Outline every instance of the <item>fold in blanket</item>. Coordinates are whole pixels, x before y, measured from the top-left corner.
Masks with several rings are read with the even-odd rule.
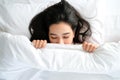
[[[80,74],[84,73],[91,74],[104,74],[110,77],[110,76],[113,78],[119,78],[120,72],[120,43],[116,43],[114,42],[110,43],[106,43],[100,46],[95,52],[91,53],[90,53],[83,51],[81,45],[69,45],[51,44],[47,44],[46,48],[38,49],[34,48],[32,44],[27,37],[18,35],[13,35],[6,33],[0,33],[0,79],[4,79],[8,77],[10,78],[8,80],[15,80],[12,78],[23,76],[24,73],[22,72],[31,71],[33,72],[30,74],[29,72],[29,74],[30,75],[34,74],[36,74],[36,69],[39,73],[39,71],[43,71],[62,72],[78,73]],[[25,75],[29,76],[26,74],[24,74]],[[47,80],[49,79],[44,79]]]

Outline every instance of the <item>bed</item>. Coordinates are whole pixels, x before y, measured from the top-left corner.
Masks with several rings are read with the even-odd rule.
[[[119,39],[120,41],[120,35],[118,34],[120,30],[120,26],[119,28],[120,22],[120,17],[119,4],[118,4],[120,1],[116,0],[97,0],[99,1],[91,0],[80,0],[82,1],[77,0],[74,2],[70,0],[69,1],[76,9],[83,12],[84,17],[88,17],[89,15],[89,18],[96,16],[94,20],[90,21],[92,25],[101,26],[97,28],[93,27],[95,29],[94,33],[97,33],[92,37],[98,37],[97,39],[100,39],[100,42],[105,42],[100,45],[100,46],[95,52],[91,53],[83,51],[81,45],[73,45],[47,44],[46,48],[38,49],[34,48],[32,44],[29,40],[30,36],[28,29],[28,26],[30,21],[33,16],[47,7],[59,1],[53,0],[20,0],[22,1],[14,0],[1,0],[0,3],[0,80],[89,80],[120,80],[120,44]],[[93,11],[92,15],[87,12],[89,12]],[[96,21],[98,22],[99,20],[100,25],[97,24]],[[97,35],[97,34],[101,34],[99,38]],[[83,10],[85,9],[86,11]],[[97,16],[96,14],[97,11]],[[111,33],[112,30],[112,35]]]

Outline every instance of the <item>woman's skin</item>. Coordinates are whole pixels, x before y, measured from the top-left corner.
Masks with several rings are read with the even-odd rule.
[[[74,32],[71,28],[70,25],[64,22],[58,22],[60,23],[50,25],[49,31],[49,35],[48,33],[49,37],[50,43],[65,44],[73,44]],[[99,46],[97,44],[89,43],[85,41],[86,42],[83,42],[82,46],[84,50],[88,52],[92,52],[96,50],[95,49]],[[47,42],[47,40],[34,40],[32,41],[36,49],[37,48],[44,48],[46,46]]]

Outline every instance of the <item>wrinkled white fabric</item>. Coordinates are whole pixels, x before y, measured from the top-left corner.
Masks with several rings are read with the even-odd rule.
[[[120,76],[120,43],[107,43],[100,46],[95,52],[91,53],[90,53],[83,51],[81,45],[69,45],[47,44],[46,48],[42,49],[37,49],[33,47],[33,46],[27,37],[24,36],[12,35],[8,33],[0,33],[0,80],[62,80],[80,80],[78,79],[85,80],[110,80],[118,80],[120,79],[119,74]]]
[[[100,20],[102,24],[103,30],[104,33],[102,34],[104,38],[105,42],[111,42],[116,41],[117,43],[120,39],[120,33],[119,35],[120,27],[120,6],[119,8],[120,4],[119,6],[120,0],[97,0],[97,5],[96,3],[97,9],[97,14],[98,20]]]

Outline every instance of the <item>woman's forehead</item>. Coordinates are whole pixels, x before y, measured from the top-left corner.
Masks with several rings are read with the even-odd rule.
[[[60,34],[67,33],[71,33],[72,32],[72,28],[71,27],[68,23],[63,22],[59,22],[61,23],[53,24],[51,25],[49,29],[50,34],[51,33]]]
[[[69,30],[70,29],[71,31],[71,27],[68,23],[64,22],[60,22],[55,24],[50,25],[49,29],[50,27],[50,30]]]

